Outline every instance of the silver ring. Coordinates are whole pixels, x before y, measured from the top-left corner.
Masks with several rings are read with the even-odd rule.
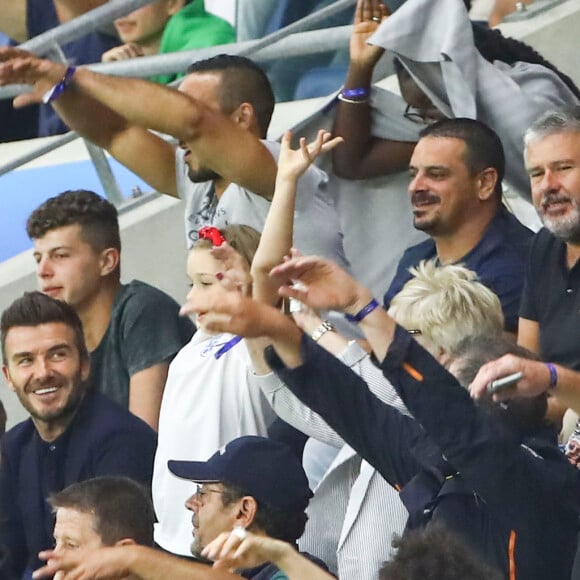
[[[372,19],[372,21],[379,23],[381,22],[381,18],[376,16],[373,16]]]
[[[232,534],[236,536],[240,541],[244,541],[247,537],[247,530],[242,526],[235,526],[232,531]]]

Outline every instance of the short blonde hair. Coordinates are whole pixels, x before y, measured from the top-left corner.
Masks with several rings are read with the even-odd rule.
[[[504,318],[499,298],[488,288],[478,281],[477,274],[461,265],[453,265],[437,266],[435,260],[420,262],[418,266],[409,270],[414,277],[406,283],[398,294],[392,299],[389,314],[402,326],[407,329],[415,329],[420,331],[423,343],[428,350],[435,353],[441,349],[450,354],[464,338],[469,336],[501,334],[504,326]]]
[[[220,229],[219,231],[231,247],[235,250],[251,265],[259,244],[261,234],[252,227],[247,225],[233,224]],[[212,242],[208,239],[199,239],[193,244],[193,249],[208,249],[213,247]]]

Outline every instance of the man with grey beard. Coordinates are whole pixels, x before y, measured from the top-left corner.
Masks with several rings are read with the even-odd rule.
[[[539,354],[543,360],[552,361],[580,371],[580,266],[578,262],[580,255],[580,107],[569,110],[547,112],[528,129],[525,136],[525,161],[530,177],[533,203],[545,227],[533,239],[520,312],[518,343]]]

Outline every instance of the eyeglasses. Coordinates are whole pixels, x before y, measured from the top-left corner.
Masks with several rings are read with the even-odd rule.
[[[410,121],[414,123],[421,124],[426,124],[426,120],[422,112],[418,109],[408,104],[404,111],[403,116]]]
[[[433,107],[426,109],[419,109],[408,104],[403,114],[403,116],[413,123],[425,125],[431,125],[444,117]]]
[[[193,494],[195,499],[198,501],[202,501],[204,496],[211,493],[223,494],[227,492],[224,490],[220,490],[204,488],[204,486],[200,484],[197,484],[195,493]]]

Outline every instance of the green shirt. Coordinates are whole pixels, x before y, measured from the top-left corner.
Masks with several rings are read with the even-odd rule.
[[[159,50],[159,54],[181,51],[235,42],[236,36],[235,29],[225,20],[205,11],[204,0],[193,0],[170,18],[164,30]],[[156,75],[152,80],[161,83],[166,84],[178,78],[177,74]]]

